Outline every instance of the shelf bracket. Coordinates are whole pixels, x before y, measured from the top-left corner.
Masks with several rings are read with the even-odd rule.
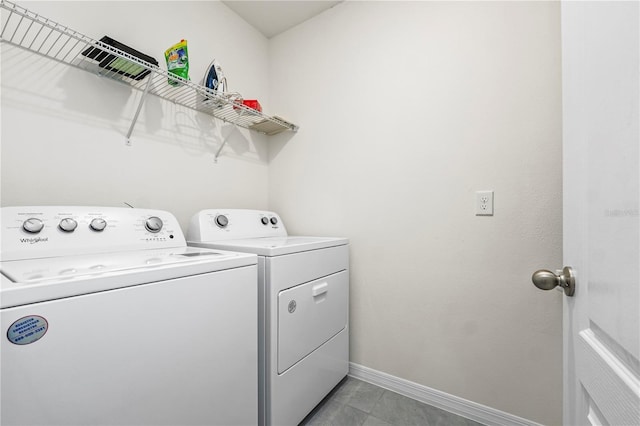
[[[130,138],[138,118],[147,95],[151,86],[153,80],[154,72],[152,72],[147,76],[148,80],[141,98],[138,105],[136,112],[133,118],[126,136],[126,145],[131,147],[131,142]]]

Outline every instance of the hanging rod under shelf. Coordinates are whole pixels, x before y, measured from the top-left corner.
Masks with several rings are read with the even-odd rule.
[[[226,122],[269,135],[277,134],[283,131],[297,131],[299,127],[276,116],[269,116],[235,101],[237,98],[219,94],[203,86],[171,74],[167,71],[111,46],[91,38],[6,0],[0,0],[0,8],[10,12],[2,17],[1,41],[27,50],[57,61],[124,83],[144,93],[149,93],[182,106],[211,115]],[[121,72],[132,71],[141,67],[151,72],[140,81],[120,74],[114,69],[101,68],[98,61],[89,58],[81,53],[92,49],[102,50],[127,61],[126,65],[120,67]],[[181,83],[179,86],[168,85],[168,79]],[[127,140],[135,124],[135,119],[128,133]]]

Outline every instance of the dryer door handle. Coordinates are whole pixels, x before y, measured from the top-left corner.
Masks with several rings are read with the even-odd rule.
[[[328,290],[328,284],[329,283],[326,282],[319,284],[312,287],[312,296],[315,297],[319,296],[327,292]]]

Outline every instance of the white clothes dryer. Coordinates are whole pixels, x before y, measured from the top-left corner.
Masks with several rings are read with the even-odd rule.
[[[188,245],[258,254],[259,308],[259,425],[296,425],[348,374],[349,342],[348,316],[349,312],[349,261],[348,240],[344,238],[332,238],[289,236],[279,216],[273,212],[249,210],[203,210],[192,218],[187,235]]]
[[[2,331],[0,346],[1,425],[248,425],[257,423],[257,256],[250,254],[188,247],[176,219],[166,211],[99,207],[6,207],[1,209],[0,320]]]

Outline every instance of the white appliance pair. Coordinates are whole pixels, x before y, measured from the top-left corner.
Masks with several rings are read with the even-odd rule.
[[[274,425],[296,425],[348,374],[349,344],[348,309],[349,303],[348,240],[341,238],[302,237],[289,236],[279,216],[272,212],[248,210],[203,210],[192,218],[187,235],[188,244],[192,246],[258,254],[259,380],[259,424]]]
[[[188,247],[176,219],[168,212],[151,210],[86,207],[44,207],[1,208],[0,319],[3,334],[0,344],[0,424],[163,425],[205,425],[296,424],[346,375],[348,366],[348,253],[345,239],[288,239],[277,215],[264,212],[201,212],[192,222],[201,223],[188,234],[195,243],[209,248]],[[223,245],[236,246],[235,252],[211,249],[217,240],[227,240]],[[257,218],[263,224],[259,234],[248,223]],[[257,240],[233,241],[231,237],[264,236]]]

